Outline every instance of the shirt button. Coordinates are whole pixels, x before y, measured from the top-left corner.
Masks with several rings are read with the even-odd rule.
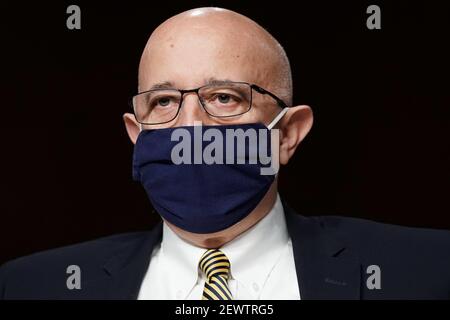
[[[257,283],[253,283],[253,287],[254,291],[259,291],[259,287]]]

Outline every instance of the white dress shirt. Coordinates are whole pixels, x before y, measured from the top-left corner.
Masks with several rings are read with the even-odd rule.
[[[287,229],[284,211],[278,194],[276,203],[270,212],[260,221],[248,230],[219,249],[230,259],[230,277],[228,284],[234,300],[282,299],[289,300],[300,300],[300,295],[291,242]],[[195,246],[183,240],[177,235],[164,223],[161,243],[154,248],[148,270],[143,280],[138,297],[139,300],[162,299],[167,300],[176,299],[201,300],[205,278],[198,266],[199,260],[206,249]]]

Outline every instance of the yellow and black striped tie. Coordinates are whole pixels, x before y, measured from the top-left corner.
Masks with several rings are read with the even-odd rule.
[[[200,259],[199,266],[203,273],[205,274],[206,278],[205,284],[203,292],[202,300],[232,300],[232,296],[227,284],[230,268],[230,262],[223,252],[217,249],[211,249],[206,251]]]

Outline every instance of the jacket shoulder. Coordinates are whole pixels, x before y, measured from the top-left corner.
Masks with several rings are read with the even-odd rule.
[[[128,248],[130,251],[145,239],[149,232],[135,232],[114,235],[54,249],[43,251],[16,259],[8,262],[0,267],[0,299],[6,296],[8,288],[14,288],[14,291],[21,292],[27,292],[31,296],[39,296],[41,292],[47,292],[49,297],[58,292],[66,286],[66,280],[69,275],[67,272],[68,267],[72,265],[78,266],[82,270],[90,270],[89,274],[92,279],[86,279],[94,281],[94,279],[105,275],[101,267],[106,263],[111,256],[118,252]]]
[[[394,249],[401,249],[409,251],[404,247],[409,247],[415,252],[432,249],[435,253],[440,252],[446,256],[450,255],[450,231],[437,229],[410,227],[383,223],[357,218],[337,216],[323,216],[316,218],[326,229],[335,234],[347,244],[351,246],[362,250],[367,249],[367,246],[384,248],[385,250]]]
[[[409,227],[375,222],[362,219],[332,216],[318,218],[324,228],[341,240],[345,245],[355,251],[359,257],[364,273],[367,273],[368,266],[376,265],[380,268],[384,284],[399,284],[397,288],[406,289],[410,292],[434,292],[438,298],[444,296],[449,297],[450,291],[450,231],[435,229]],[[392,285],[391,291],[395,291]]]

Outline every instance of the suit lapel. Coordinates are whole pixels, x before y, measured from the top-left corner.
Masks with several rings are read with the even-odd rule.
[[[360,299],[360,291],[361,269],[358,256],[349,248],[336,238],[331,230],[327,229],[319,218],[307,218],[297,214],[283,201],[288,230],[292,241],[296,269],[301,299]],[[137,299],[141,284],[149,265],[153,248],[160,243],[162,235],[162,222],[146,235],[144,240],[137,246],[125,246],[117,251],[107,262],[103,267],[108,279],[92,285],[103,298],[110,299]]]
[[[157,226],[152,229],[141,243],[135,248],[125,247],[120,250],[105,264],[103,268],[110,278],[109,284],[106,287],[105,295],[107,299],[127,299],[136,300],[144,277],[149,265],[153,249],[156,245],[160,243],[162,236],[162,222],[159,222]]]
[[[336,238],[331,230],[327,229],[320,219],[316,218],[307,218],[297,214],[283,202],[288,230],[292,241],[295,262],[301,299],[360,299],[360,283],[361,271],[359,259],[355,253]]]

